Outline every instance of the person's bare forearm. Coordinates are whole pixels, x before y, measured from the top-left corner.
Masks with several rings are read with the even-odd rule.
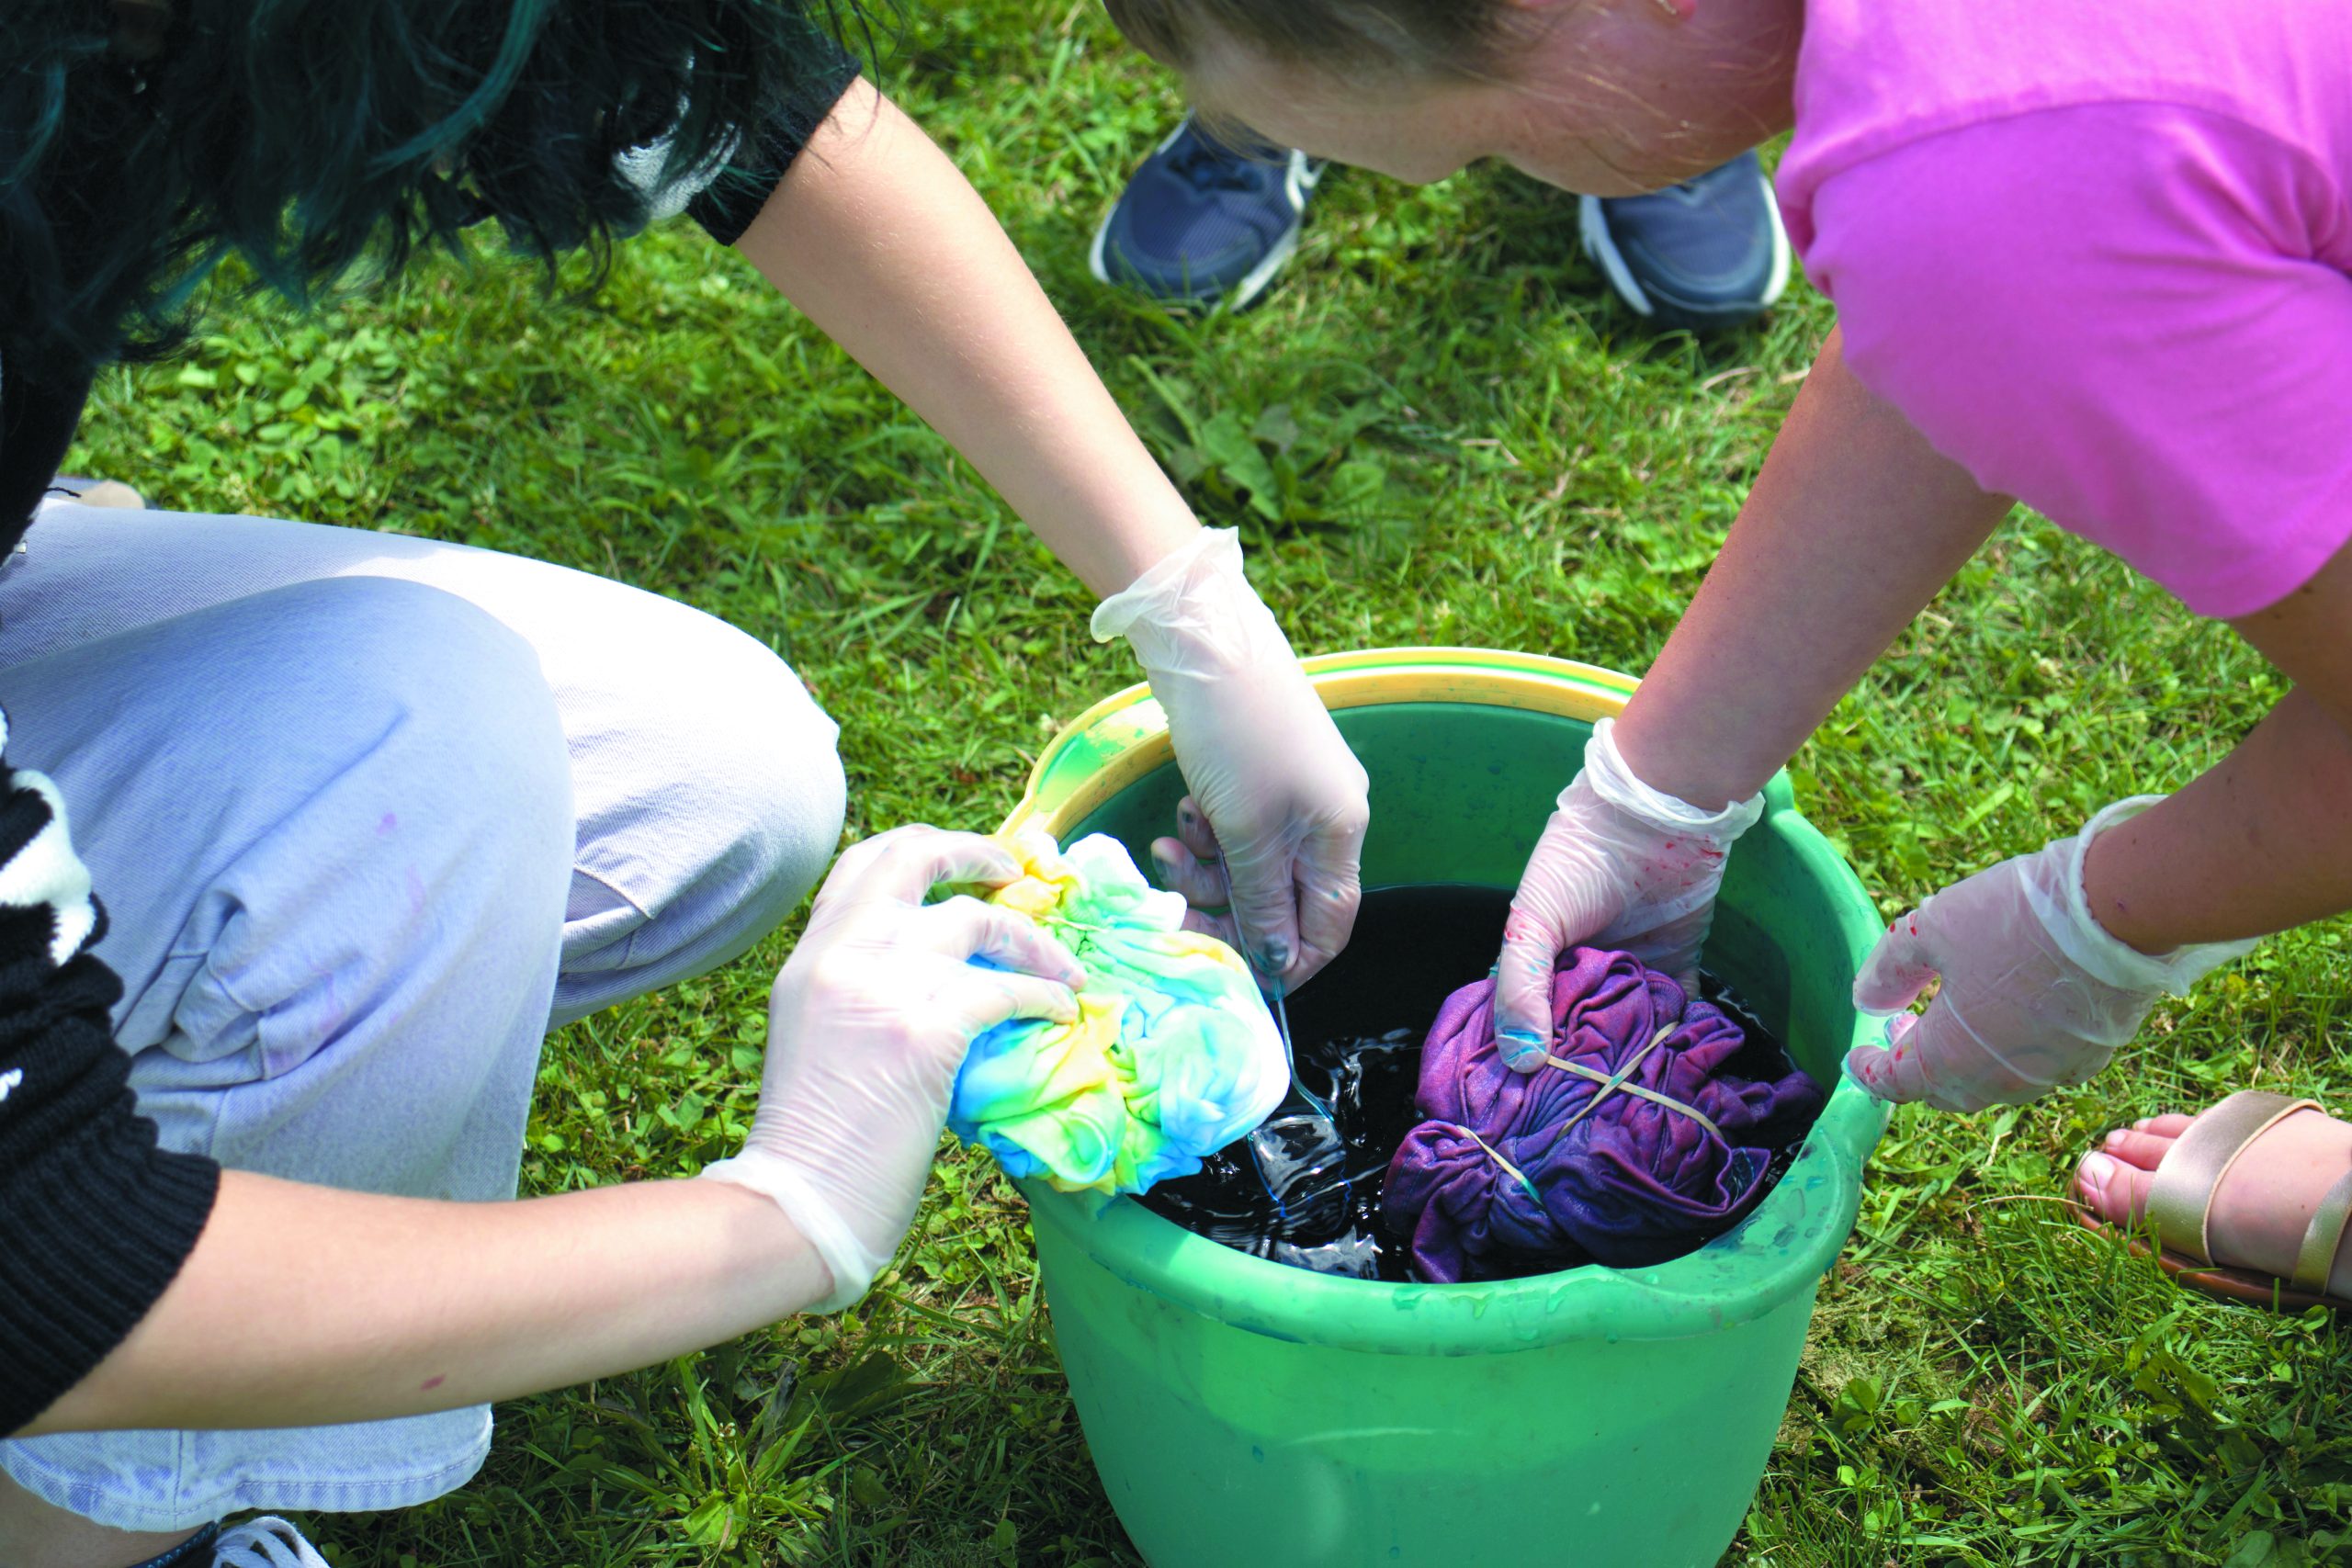
[[[2304,586],[2269,608],[2232,625],[2298,685],[2222,761],[2149,811],[2102,832],[2086,854],[2084,885],[2093,913],[2113,935],[2145,953],[2161,953],[2188,943],[2256,937],[2352,909],[2352,547],[2346,547]]]
[[[2094,914],[2110,933],[2141,951],[2158,954],[2184,945],[2263,936],[2352,908],[2352,738],[2315,697],[2300,689],[2290,694],[2220,763],[2145,813],[2106,829],[2094,841],[2085,864],[2085,890]]]
[[[1616,726],[1617,746],[1637,776],[1654,787],[1709,810],[1755,794],[1996,526],[2012,502],[1981,491],[1959,467],[1937,454],[1897,411],[1864,389],[1845,367],[1835,332],[1825,344],[1708,578]]]
[[[1199,524],[1131,428],[992,215],[951,162],[896,107],[861,81],[841,100],[739,243],[739,248],[781,292],[959,449],[1066,564],[1099,594],[1115,592],[1195,534]]]
[[[515,1396],[664,1360],[769,1324],[824,1297],[828,1273],[774,1201],[717,1180],[646,1182],[514,1202],[456,1203],[358,1194],[230,1171],[206,1228],[177,1278],[123,1343],[19,1436],[71,1430],[263,1427],[374,1420]]]

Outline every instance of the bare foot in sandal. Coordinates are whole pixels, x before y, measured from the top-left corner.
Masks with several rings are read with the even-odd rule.
[[[2293,1272],[2314,1211],[2352,1166],[2352,1124],[2308,1108],[2288,1115],[2264,1131],[2231,1163],[2213,1197],[2207,1233],[2214,1263],[2285,1280]],[[2108,1134],[2102,1148],[2083,1157],[2074,1184],[2080,1197],[2109,1224],[2140,1227],[2158,1167],[2195,1118],[2170,1114],[2145,1119]],[[2329,1276],[2326,1293],[2352,1299],[2352,1247],[2338,1247]],[[2165,1244],[2176,1251],[2193,1251],[2167,1234]]]

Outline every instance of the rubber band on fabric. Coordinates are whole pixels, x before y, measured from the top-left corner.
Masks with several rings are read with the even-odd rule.
[[[1645,1045],[1613,1074],[1606,1074],[1584,1065],[1544,1054],[1544,1064],[1600,1084],[1601,1088],[1584,1106],[1561,1124],[1552,1142],[1556,1143],[1613,1092],[1628,1092],[1690,1118],[1711,1134],[1721,1138],[1721,1129],[1695,1107],[1627,1080],[1645,1058],[1674,1032],[1676,1023],[1661,1026]],[[1432,1123],[1468,1138],[1521,1186],[1530,1198],[1541,1204],[1541,1195],[1524,1172],[1470,1128],[1448,1121]]]
[[[1088,971],[1074,1022],[1019,1019],[989,1029],[973,1043],[953,1089],[948,1124],[966,1144],[988,1147],[1015,1178],[1042,1177],[1060,1190],[1131,1194],[1199,1169],[1205,1156],[1247,1134],[1280,1104],[1289,1082],[1285,1055],[1264,999],[1241,956],[1221,941],[1182,929],[1187,908],[1182,896],[1151,888],[1118,840],[1095,834],[1059,851],[1051,836],[1032,828],[1010,840],[1025,874],[989,896],[991,902],[1029,918],[1066,946]]]
[[[1505,1172],[1519,1182],[1529,1197],[1540,1205],[1542,1199],[1535,1186],[1521,1169],[1472,1129],[1455,1122],[1437,1122],[1432,1124],[1467,1138],[1483,1151]]]
[[[1721,1138],[1721,1128],[1694,1106],[1627,1080],[1647,1055],[1674,1032],[1675,1023],[1662,1026],[1645,1046],[1613,1075],[1547,1054],[1542,1058],[1546,1065],[1600,1083],[1602,1087],[1590,1101],[1560,1129],[1561,1137],[1610,1094],[1623,1090],[1682,1114],[1699,1123],[1709,1134]]]

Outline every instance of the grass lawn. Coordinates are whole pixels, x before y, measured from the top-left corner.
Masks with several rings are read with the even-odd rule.
[[[681,224],[628,246],[594,299],[552,299],[517,265],[432,266],[391,292],[305,319],[248,310],[178,362],[105,377],[75,461],[179,509],[272,513],[467,541],[596,570],[700,605],[773,642],[842,722],[854,837],[914,818],[983,829],[1001,818],[1054,726],[1134,676],[1125,654],[1086,638],[1088,600],[960,461],[740,264]],[[1206,517],[1247,529],[1259,582],[1303,650],[1423,641],[1524,648],[1638,671],[1650,660],[1713,554],[1830,314],[1800,288],[1766,330],[1704,345],[1645,336],[1575,252],[1573,202],[1499,171],[1416,191],[1346,172],[1326,182],[1297,262],[1263,307],[1246,318],[1176,323],[1091,284],[1081,259],[1092,223],[1178,107],[1166,83],[1118,44],[1092,5],[962,0],[920,10],[884,82],[948,147],[1002,217],[1130,412]],[[2275,1319],[2185,1296],[2075,1230],[2057,1201],[2073,1156],[2116,1122],[2256,1086],[2341,1099],[2352,957],[2341,920],[2277,940],[2157,1017],[2119,1071],[2030,1107],[1962,1118],[1903,1110],[1874,1161],[1859,1227],[1827,1284],[1770,1472],[1729,1561],[1789,1568],[1897,1563],[2277,1564],[2352,1562],[2351,1341],[2326,1323]],[[892,1276],[854,1314],[794,1324],[670,1366],[506,1406],[489,1467],[463,1492],[407,1514],[312,1521],[339,1568],[732,1563],[1069,1565],[1135,1562],[1088,1463],[1037,1295],[1023,1208],[987,1159],[949,1153]],[[1793,763],[1799,804],[1838,842],[1885,909],[2076,826],[2101,803],[2192,777],[2282,694],[2263,662],[2104,557],[2022,515],[1951,587]],[[726,970],[589,1021],[549,1040],[523,1174],[532,1192],[691,1170],[733,1147],[757,1086],[766,986],[797,925]]]

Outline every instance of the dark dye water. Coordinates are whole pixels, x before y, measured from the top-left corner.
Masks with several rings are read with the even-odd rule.
[[[1487,973],[1499,951],[1510,895],[1507,889],[1441,885],[1372,890],[1365,895],[1349,948],[1287,1003],[1300,1078],[1330,1106],[1346,1151],[1344,1186],[1315,1174],[1293,1178],[1301,1184],[1271,1194],[1245,1139],[1211,1156],[1196,1175],[1161,1183],[1137,1201],[1197,1234],[1259,1257],[1329,1274],[1409,1282],[1409,1246],[1388,1233],[1378,1213],[1381,1183],[1390,1159],[1419,1118],[1413,1104],[1422,1042],[1448,994]],[[1748,1042],[1726,1069],[1755,1080],[1776,1078],[1789,1070],[1786,1055],[1749,1010],[1713,976],[1702,975],[1702,993],[1741,1024]],[[1766,1177],[1767,1190],[1794,1157],[1793,1146],[1776,1157]]]

